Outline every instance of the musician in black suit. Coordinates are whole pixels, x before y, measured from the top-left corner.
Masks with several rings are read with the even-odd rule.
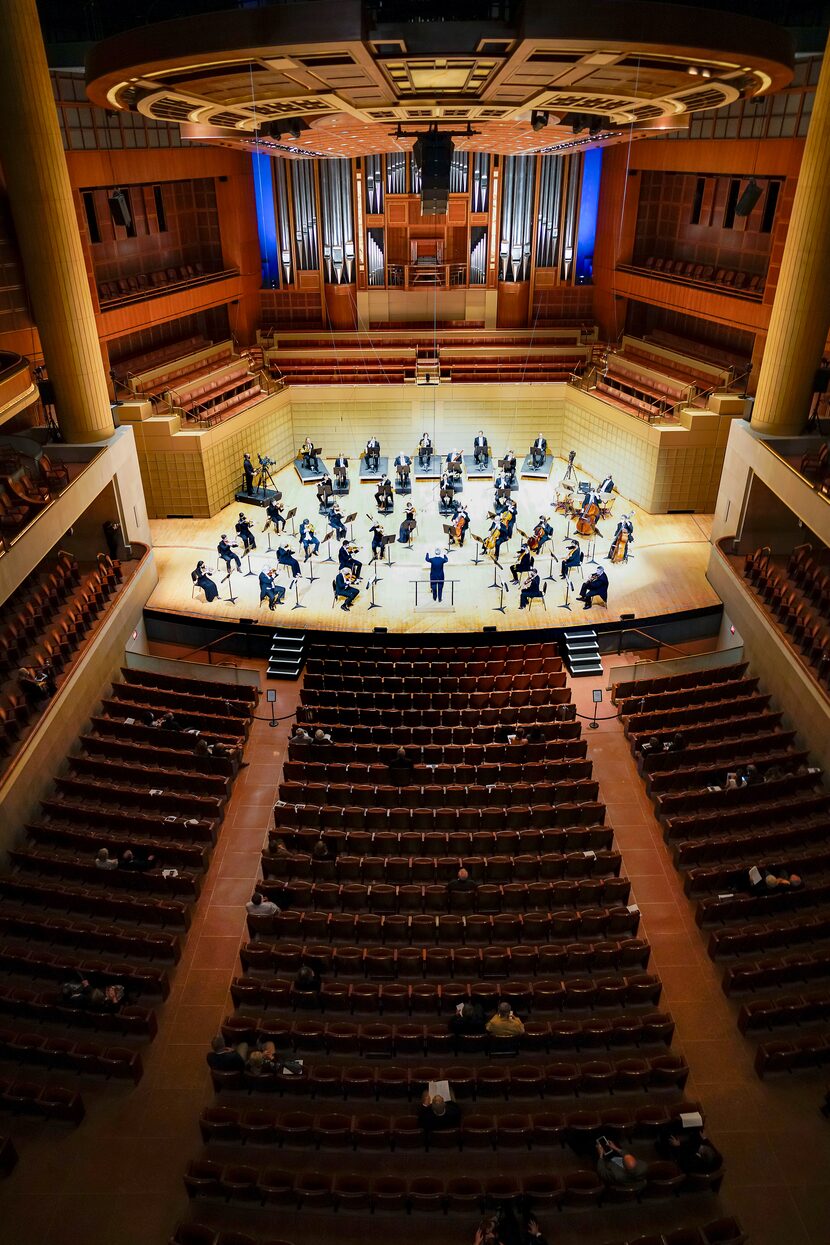
[[[348,466],[348,460],[345,456],[341,455],[335,459],[333,470],[335,479],[339,487],[345,487],[346,483]]]
[[[584,582],[578,595],[584,602],[584,609],[591,609],[594,597],[600,597],[607,606],[607,600],[609,583],[607,575],[604,569],[600,567]]]
[[[376,523],[369,528],[372,535],[371,545],[373,557],[373,561],[382,560],[385,547],[385,535],[383,527],[380,523]]]
[[[277,552],[277,560],[279,564],[290,567],[294,578],[301,576],[301,568],[292,548],[288,545],[278,547]]]
[[[543,596],[540,584],[540,576],[537,570],[533,569],[528,576],[523,585],[520,591],[520,599],[519,608],[524,609],[531,598]]]
[[[256,542],[252,531],[253,521],[247,518],[243,512],[239,512],[238,520],[235,526],[235,530],[242,542],[243,548],[245,554],[256,548]]]
[[[503,456],[503,473],[511,487],[515,487],[516,479],[516,457],[512,449],[508,449]]]
[[[428,468],[430,464],[433,451],[433,445],[429,434],[425,431],[420,440],[418,446],[418,454],[419,464],[421,467]]]
[[[330,506],[333,492],[333,487],[330,478],[327,476],[317,484],[317,496],[318,502],[321,508],[326,509]]]
[[[316,472],[319,470],[319,460],[314,452],[315,448],[311,439],[307,436],[301,448],[303,459],[302,466],[308,470]]]
[[[243,455],[243,467],[244,491],[249,494],[253,494],[254,468],[249,454],[246,450]]]
[[[483,464],[486,466],[489,456],[488,440],[481,429],[474,440],[473,448],[474,452],[474,462],[478,465]]]
[[[507,540],[512,538],[517,516],[517,503],[510,497],[503,508],[508,512],[509,516],[506,521]]]
[[[498,507],[506,501],[510,499],[511,491],[511,485],[509,479],[505,473],[501,473],[495,477],[494,486],[494,504]]]
[[[520,548],[517,560],[510,568],[512,577],[514,583],[518,583],[519,575],[528,573],[534,568],[534,558],[528,549],[526,544],[523,543]]]
[[[580,547],[576,542],[572,542],[568,548],[567,554],[562,560],[560,578],[564,579],[567,578],[570,570],[581,566],[584,559],[584,555]]]
[[[339,505],[336,501],[330,508],[328,518],[330,524],[338,540],[343,540],[346,535],[346,528]]]
[[[596,498],[602,504],[606,504],[615,490],[615,485],[610,472],[603,480],[596,491]]]
[[[463,547],[466,534],[470,524],[469,515],[465,507],[461,507],[457,512],[454,518],[449,534],[450,544]]]
[[[417,525],[416,514],[415,508],[411,502],[407,502],[404,518],[400,526],[398,539],[399,543],[408,544],[411,540],[412,533]]]
[[[377,470],[379,466],[380,450],[381,446],[379,440],[375,437],[370,437],[366,444],[365,457],[366,465],[369,470]]]
[[[455,498],[455,492],[452,478],[448,471],[445,471],[440,480],[439,491],[440,505],[444,510],[455,509],[457,505]]]
[[[375,493],[375,497],[378,508],[384,512],[392,508],[393,504],[393,487],[391,482],[387,476],[383,476],[379,482]]]
[[[349,569],[357,580],[361,579],[362,568],[362,564],[354,555],[358,546],[350,545],[347,540],[344,540],[339,547],[338,556],[338,561],[340,570]]]
[[[545,437],[540,433],[530,448],[531,461],[534,468],[537,468],[543,465],[546,459],[547,451],[547,442]]]
[[[397,471],[399,483],[404,486],[408,481],[410,476],[411,459],[406,453],[401,453],[394,459],[394,465]]]
[[[360,590],[351,583],[351,573],[346,569],[341,569],[336,577],[335,584],[335,591],[337,596],[345,599],[341,608],[348,613]]]
[[[276,604],[281,604],[285,596],[285,587],[276,582],[277,571],[274,567],[268,570],[261,570],[259,574],[260,596],[259,601],[268,600],[269,604],[269,610],[273,611]]]
[[[283,512],[283,506],[275,498],[268,501],[266,508],[266,512],[267,518],[262,530],[265,533],[272,524],[276,533],[284,528],[286,521]]]
[[[446,455],[445,463],[447,472],[453,477],[461,475],[463,460],[463,455],[461,450],[454,448]]]
[[[219,590],[207,570],[204,561],[200,560],[191,574],[192,581],[202,589],[205,595],[206,602],[211,603],[217,598]]]
[[[226,564],[229,576],[231,568],[231,563],[235,563],[235,567],[238,572],[241,568],[241,561],[237,554],[233,552],[233,547],[228,543],[226,534],[222,534],[219,542],[217,546],[217,552],[219,556]]]

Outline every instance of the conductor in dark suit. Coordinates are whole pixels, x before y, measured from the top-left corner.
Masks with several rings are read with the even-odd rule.
[[[436,547],[433,552],[425,554],[425,561],[430,565],[430,586],[433,599],[439,602],[442,600],[444,587],[444,567],[448,560],[448,556],[440,547]]]
[[[545,461],[547,453],[547,442],[545,437],[540,433],[532,445],[530,450],[532,466],[537,468],[543,465]]]

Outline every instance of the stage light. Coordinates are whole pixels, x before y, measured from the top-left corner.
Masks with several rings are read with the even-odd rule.
[[[543,110],[535,109],[531,111],[531,126],[534,131],[540,131],[548,125],[549,117],[549,113]]]

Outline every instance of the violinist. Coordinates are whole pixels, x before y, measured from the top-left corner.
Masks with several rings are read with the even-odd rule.
[[[455,448],[446,455],[446,467],[451,477],[460,476],[462,471],[463,457],[462,453],[459,449]]]
[[[379,509],[385,512],[393,507],[393,487],[391,482],[388,477],[384,475],[379,482],[375,494],[375,498]]]
[[[546,515],[540,515],[538,523],[535,526],[532,534],[528,540],[528,547],[532,552],[536,554],[540,553],[544,545],[553,536],[553,528]]]
[[[571,570],[581,566],[584,560],[584,555],[578,543],[572,540],[566,548],[566,553],[562,560],[560,578],[564,579],[567,578]]]
[[[282,504],[275,499],[270,499],[266,507],[266,512],[267,518],[262,530],[264,532],[268,531],[272,524],[275,532],[278,532],[284,528],[286,521],[283,512],[284,508]]]
[[[519,579],[519,574],[527,574],[534,568],[534,559],[526,543],[522,544],[520,548],[517,560],[510,568],[512,578],[514,583],[518,583]]]
[[[607,601],[609,581],[606,572],[600,566],[584,583],[578,595],[584,602],[584,610],[591,609],[595,595],[600,597],[606,606]]]
[[[301,452],[303,459],[302,465],[306,470],[317,472],[319,469],[319,461],[314,451],[315,447],[310,437],[307,436],[301,448]]]
[[[273,611],[276,604],[281,604],[285,596],[285,587],[276,582],[277,572],[276,568],[264,569],[259,573],[260,596],[259,601],[260,605],[266,598],[269,603],[269,610]]]
[[[373,556],[372,561],[382,560],[385,547],[385,535],[383,526],[380,523],[376,523],[369,528],[372,535],[371,547]]]
[[[412,534],[417,525],[416,510],[411,501],[406,503],[405,515],[399,529],[398,543],[407,544],[411,544]]]
[[[348,459],[342,454],[335,459],[333,470],[336,483],[339,488],[345,488],[347,481]]]
[[[226,578],[230,577],[231,569],[231,563],[235,563],[235,570],[241,571],[241,562],[239,556],[232,551],[236,547],[236,543],[232,544],[228,542],[226,534],[222,534],[219,542],[217,546],[217,552],[221,560],[225,561],[227,572]]]
[[[411,459],[406,453],[400,453],[395,459],[394,464],[397,471],[398,479],[399,484],[404,487],[409,483],[411,464]]]
[[[290,545],[280,545],[277,550],[277,561],[279,565],[288,566],[291,570],[294,578],[301,576],[301,569],[293,550]]]
[[[359,594],[359,589],[355,586],[353,573],[347,568],[342,568],[336,577],[335,582],[335,596],[344,598],[344,602],[341,608],[347,612],[351,609],[352,604]]]
[[[327,510],[331,503],[333,488],[330,478],[328,476],[319,482],[316,492],[319,505],[322,510]]]
[[[535,597],[540,597],[543,595],[540,583],[540,574],[533,568],[524,581],[520,593],[520,598],[519,609],[525,609],[529,600]]]
[[[299,528],[299,539],[305,551],[305,557],[304,561],[308,561],[312,554],[316,555],[319,550],[319,539],[315,536],[314,528],[309,519],[303,519]]]
[[[468,513],[465,507],[461,507],[457,513],[450,528],[449,536],[451,545],[457,545],[459,548],[464,546],[464,538],[470,522]]]
[[[375,437],[370,437],[366,444],[365,456],[365,460],[367,468],[372,471],[377,471],[379,466],[380,450],[380,441]]]
[[[256,548],[256,542],[252,532],[253,520],[247,519],[243,512],[239,512],[238,520],[235,526],[235,530],[242,542],[243,550],[245,555]]]
[[[474,457],[474,461],[477,466],[483,465],[486,466],[489,458],[489,450],[487,438],[481,429],[473,442]]]
[[[547,442],[545,437],[540,433],[530,448],[531,466],[537,469],[543,465],[546,459],[547,453]]]
[[[216,599],[219,591],[209,572],[208,572],[204,561],[198,561],[195,569],[191,573],[192,582],[202,589],[204,593],[206,602],[210,603]]]
[[[610,548],[608,558],[614,563],[627,561],[629,556],[629,547],[633,542],[633,534],[634,530],[630,515],[623,515],[618,523]]]
[[[615,485],[612,477],[609,473],[603,480],[596,491],[597,498],[601,504],[606,504],[615,490]]]
[[[346,535],[346,530],[339,504],[335,502],[330,509],[328,518],[330,525],[334,532],[338,540],[343,540]]]
[[[359,581],[362,571],[362,563],[354,556],[359,550],[358,545],[352,544],[345,540],[341,544],[338,553],[338,560],[340,570],[348,569],[352,574],[355,581]]]
[[[433,445],[429,434],[425,431],[420,440],[418,446],[418,453],[419,465],[423,468],[429,468],[433,452]]]
[[[440,507],[445,511],[450,510],[455,510],[457,506],[455,499],[455,491],[453,482],[449,472],[445,472],[441,477],[439,488]]]
[[[516,457],[512,449],[508,449],[503,456],[502,465],[503,474],[506,478],[512,487],[515,487],[516,481]]]

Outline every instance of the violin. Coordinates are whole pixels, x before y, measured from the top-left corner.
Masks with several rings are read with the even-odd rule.
[[[575,528],[578,535],[585,536],[592,536],[596,534],[596,523],[600,515],[600,509],[598,504],[592,500],[588,500],[576,520]]]
[[[355,577],[353,572],[348,569],[344,569],[342,573],[343,577],[344,583],[349,586],[353,586],[355,582]]]

